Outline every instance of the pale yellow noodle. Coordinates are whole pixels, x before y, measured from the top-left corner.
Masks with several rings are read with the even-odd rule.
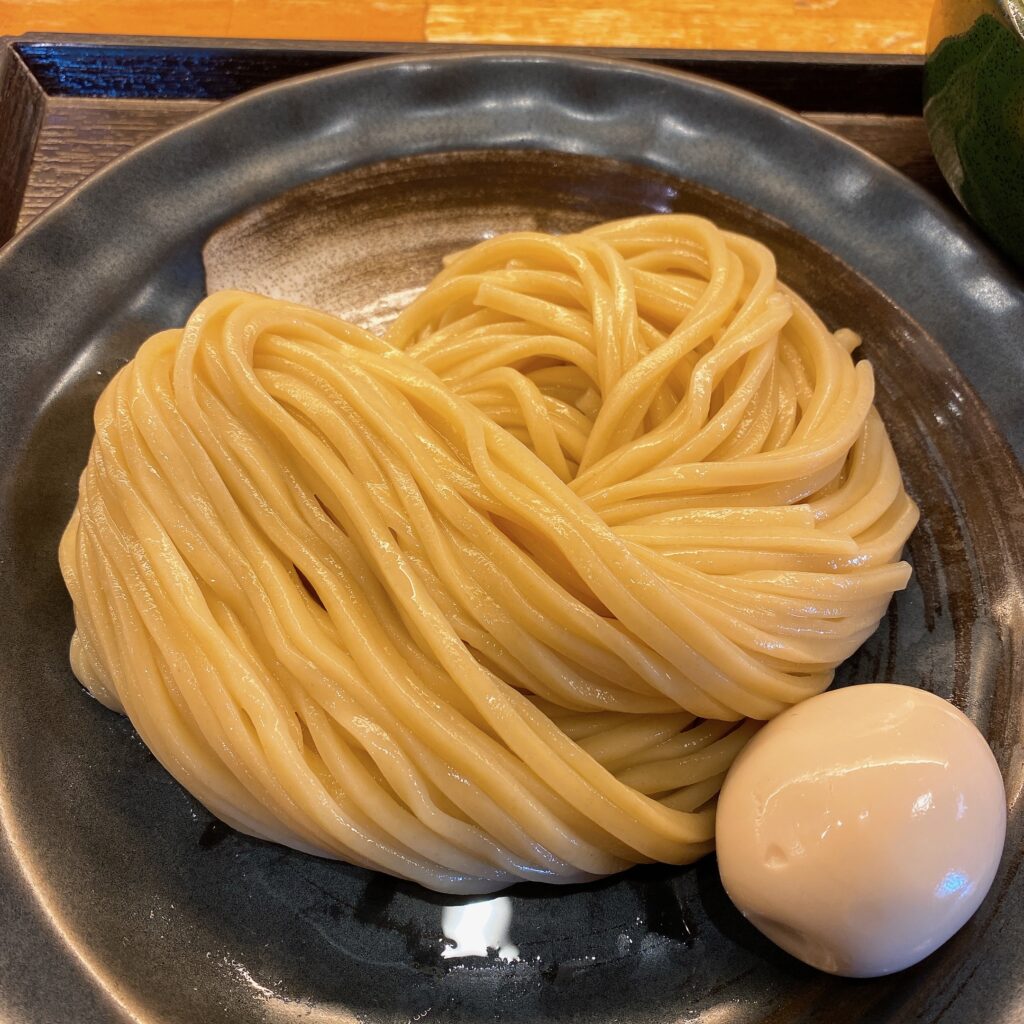
[[[851,359],[857,336],[830,332],[805,302],[778,281],[769,249],[693,216],[671,215],[615,222],[566,238],[527,233],[496,237],[454,257],[382,339],[316,311],[241,293],[217,293],[201,304],[184,329],[154,335],[109,385],[95,409],[96,435],[59,556],[77,616],[71,663],[80,680],[103,702],[127,714],[162,764],[215,814],[242,831],[454,892],[487,892],[526,878],[562,883],[602,876],[642,861],[690,862],[712,848],[715,794],[730,763],[761,721],[828,686],[835,667],[865,641],[910,573],[900,554],[917,516],[874,401],[871,365]]]

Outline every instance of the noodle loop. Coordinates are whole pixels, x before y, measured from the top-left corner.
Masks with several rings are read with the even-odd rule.
[[[75,606],[74,673],[102,702],[125,713],[166,768],[215,814],[241,831],[453,892],[490,892],[521,879],[578,882],[646,861],[689,862],[712,848],[715,796],[726,769],[760,722],[830,685],[834,669],[870,635],[911,570],[899,557],[917,516],[877,411],[870,364],[851,359],[857,336],[827,330],[813,311],[778,280],[767,248],[696,217],[675,215],[614,222],[566,238],[527,233],[497,237],[454,257],[382,339],[317,311],[241,293],[219,292],[200,304],[185,327],[151,337],[104,391],[95,411],[96,435],[59,557]]]

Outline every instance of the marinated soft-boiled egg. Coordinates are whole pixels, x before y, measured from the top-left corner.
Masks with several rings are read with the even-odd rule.
[[[993,881],[1005,838],[1006,806],[1002,776],[987,742],[968,718],[945,700],[907,685],[869,684],[827,692],[795,706],[766,725],[738,756],[722,788],[717,811],[717,851],[722,882],[733,902],[756,927],[785,950],[817,968],[840,975],[864,977],[887,974],[915,964],[951,937],[977,909]]]

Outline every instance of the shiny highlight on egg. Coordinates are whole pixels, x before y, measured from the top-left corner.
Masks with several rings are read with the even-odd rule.
[[[955,934],[977,910],[994,880],[1006,835],[1006,801],[1001,773],[986,740],[968,718],[943,698],[911,686],[866,684],[823,693],[792,708],[762,728],[736,760],[722,788],[717,815],[717,845],[720,874],[730,898],[753,925],[790,954],[826,972],[855,978],[893,974],[923,959]]]

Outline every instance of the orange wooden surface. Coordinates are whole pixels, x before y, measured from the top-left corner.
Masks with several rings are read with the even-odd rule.
[[[404,41],[525,43],[697,48],[912,53],[923,51],[932,0],[625,0],[617,4],[602,0],[269,0],[0,0],[0,34],[14,35],[29,31]]]

